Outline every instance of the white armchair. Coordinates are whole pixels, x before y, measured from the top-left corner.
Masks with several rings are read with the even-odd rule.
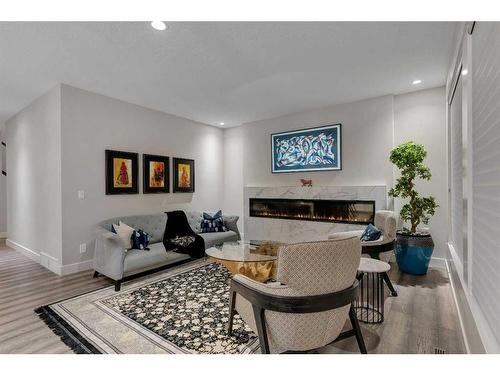
[[[374,241],[362,241],[363,254],[367,254],[374,258],[387,262],[390,260],[395,245],[396,233],[396,217],[393,211],[384,210],[380,210],[375,212],[374,224],[382,233],[379,239]],[[364,230],[356,230],[358,231],[338,232],[333,232],[328,235],[329,239],[343,238],[347,235],[348,236],[354,235],[359,237],[363,234]]]
[[[276,283],[266,284],[260,283],[242,275],[235,275],[231,281],[230,296],[230,318],[227,331],[231,334],[233,317],[236,310],[252,330],[258,334],[262,353],[281,353],[287,351],[304,351],[311,350],[348,337],[355,336],[361,352],[366,354],[366,349],[355,312],[352,307],[352,302],[356,297],[358,285],[356,276],[361,254],[361,242],[358,237],[352,237],[328,241],[293,244],[282,246],[278,254]],[[351,320],[352,330],[341,332],[347,319]]]
[[[375,212],[374,224],[382,233],[379,239],[374,241],[361,241],[363,255],[373,258],[381,260],[385,262],[389,262],[392,256],[395,245],[396,235],[396,229],[397,225],[396,216],[393,211],[384,210],[380,210]],[[347,236],[357,236],[359,239],[365,230],[357,230],[359,231],[338,232],[330,233],[328,236],[329,239],[335,239],[344,238]],[[386,273],[384,275],[384,280],[389,288],[392,296],[397,296],[397,293]]]

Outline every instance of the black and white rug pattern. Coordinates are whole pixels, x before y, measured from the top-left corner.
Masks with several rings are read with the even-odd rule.
[[[230,274],[224,266],[213,263],[165,280],[150,284],[131,292],[113,297],[102,302],[171,342],[177,346],[200,353],[233,354],[240,353],[247,343],[257,338],[237,315],[234,320],[233,333],[230,337],[227,333],[227,325],[229,313],[229,284]]]
[[[103,289],[49,305],[36,310],[46,322],[55,321],[64,325],[64,329],[51,328],[76,352],[111,353],[178,353],[231,354],[260,353],[257,337],[239,317],[235,316],[232,336],[227,335],[230,273],[221,265],[204,261],[199,261],[170,270],[141,281],[125,283],[121,292],[114,292],[112,287]],[[77,350],[81,345],[74,340],[79,339],[93,350]],[[68,327],[71,331],[71,338],[66,333]]]

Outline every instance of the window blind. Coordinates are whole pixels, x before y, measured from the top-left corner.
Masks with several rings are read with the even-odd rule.
[[[473,182],[472,203],[473,233],[472,292],[499,343],[500,341],[500,321],[498,317],[500,313],[500,266],[500,24],[494,23],[478,22],[476,26],[472,38],[472,126],[473,164],[472,168]]]
[[[462,263],[464,264],[463,241],[463,148],[462,125],[462,82],[460,77],[456,87],[455,94],[451,103],[451,108],[450,113],[451,117],[450,126],[450,173],[451,177],[450,186],[450,205],[451,235],[450,241]]]

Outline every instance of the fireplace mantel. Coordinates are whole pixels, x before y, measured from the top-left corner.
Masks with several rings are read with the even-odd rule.
[[[310,200],[369,201],[375,202],[375,210],[387,209],[387,189],[385,185],[375,186],[318,186],[308,187],[296,186],[292,187],[288,186],[268,187],[248,186],[244,188],[244,231],[246,239],[265,240],[272,240],[292,242],[319,240],[325,240],[330,232],[361,229],[364,227],[354,223],[342,223],[307,220],[282,218],[259,217],[250,215],[250,199],[268,199],[272,198],[282,200]]]

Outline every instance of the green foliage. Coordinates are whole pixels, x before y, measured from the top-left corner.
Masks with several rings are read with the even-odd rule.
[[[411,226],[409,230],[412,233],[416,233],[418,225],[421,223],[428,224],[429,220],[435,213],[435,209],[439,207],[434,197],[420,197],[415,190],[415,179],[419,178],[426,180],[430,180],[431,176],[430,170],[423,162],[427,154],[425,148],[421,145],[411,141],[401,144],[392,150],[390,156],[390,160],[400,171],[401,176],[397,179],[396,184],[389,192],[389,196],[398,197],[405,199],[409,198],[409,202],[403,205],[400,212],[400,216],[405,222],[409,222]],[[404,228],[407,232],[408,229]]]

